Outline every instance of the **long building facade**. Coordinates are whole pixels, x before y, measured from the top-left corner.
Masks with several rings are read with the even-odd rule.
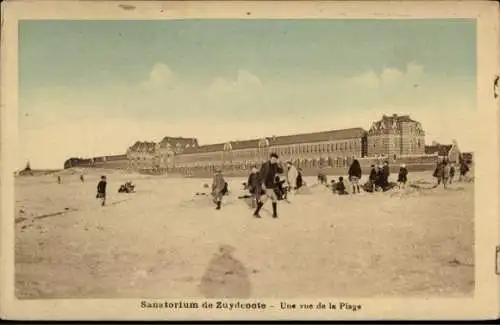
[[[269,136],[256,139],[240,140],[231,140],[221,143],[200,145],[197,138],[173,137],[167,136],[159,142],[142,142],[138,141],[128,148],[126,154],[114,159],[115,164],[120,163],[128,169],[137,170],[147,170],[163,172],[179,172],[187,175],[194,170],[212,171],[216,168],[221,168],[225,170],[235,170],[248,169],[251,165],[259,164],[268,159],[270,153],[274,152],[278,154],[283,161],[287,160],[291,161],[300,168],[345,168],[355,159],[366,161],[383,158],[395,161],[402,158],[430,163],[436,154],[426,154],[425,137],[425,132],[420,122],[413,120],[407,115],[399,116],[395,114],[389,116],[385,115],[379,120],[372,123],[368,132],[362,128],[356,128],[280,136]],[[64,165],[75,165],[74,161],[68,162]]]

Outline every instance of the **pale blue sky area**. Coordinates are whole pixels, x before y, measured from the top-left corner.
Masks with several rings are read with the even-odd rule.
[[[242,67],[265,79],[279,78],[304,71],[308,74],[346,76],[363,72],[368,69],[379,71],[387,67],[404,68],[409,61],[416,61],[433,74],[450,77],[475,78],[476,32],[474,20],[420,20],[193,20],[163,21],[25,21],[20,23],[20,69],[21,91],[23,95],[38,87],[70,84],[92,88],[118,81],[132,83],[146,76],[155,62],[165,62],[185,78],[198,80],[215,76],[229,76]]]
[[[450,110],[456,102],[470,110],[475,108],[476,48],[476,24],[474,20],[456,19],[439,20],[422,19],[418,20],[187,20],[165,21],[21,21],[19,29],[19,56],[21,129],[42,131],[44,124],[52,129],[64,120],[117,118],[141,121],[168,119],[173,125],[198,118],[253,120],[254,116],[264,114],[275,119],[283,117],[305,120],[334,112],[340,116],[364,112],[383,111],[386,107],[397,108],[402,113],[431,111],[437,107]],[[215,141],[224,135],[211,132],[203,142]],[[270,123],[261,132],[273,131]],[[367,128],[370,121],[362,121],[360,126]],[[290,127],[281,131],[288,132],[294,128]]]

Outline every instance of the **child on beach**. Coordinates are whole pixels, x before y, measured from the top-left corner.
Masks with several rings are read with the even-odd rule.
[[[101,206],[105,206],[106,200],[106,189],[107,183],[106,176],[101,176],[101,180],[99,182],[97,186],[97,193],[96,198],[101,200]]]
[[[337,181],[335,184],[335,193],[338,195],[347,195],[346,188],[343,179],[343,177],[339,177],[338,183]]]
[[[216,209],[219,210],[221,209],[221,204],[222,198],[227,190],[227,184],[224,179],[221,169],[217,169],[214,175],[213,179],[212,190],[212,194],[214,201],[216,205]]]
[[[405,188],[406,182],[407,184],[407,179],[408,171],[405,164],[400,165],[400,169],[398,175],[398,184],[400,189]]]

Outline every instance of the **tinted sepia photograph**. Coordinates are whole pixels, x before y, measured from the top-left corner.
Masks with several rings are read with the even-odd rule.
[[[496,186],[482,166],[498,164],[498,156],[483,162],[481,126],[488,127],[478,105],[478,19],[457,17],[420,19],[398,18],[258,18],[242,9],[241,17],[144,19],[21,19],[17,28],[17,73],[16,150],[11,156],[13,195],[13,295],[17,301],[68,299],[135,299],[136,309],[188,309],[201,307],[202,301],[239,301],[239,313],[266,299],[274,299],[268,308],[283,311],[303,308],[289,301],[300,299],[315,303],[326,297],[326,308],[355,312],[363,308],[355,299],[473,299],[477,292],[477,227],[478,181]],[[137,9],[115,4],[124,15]],[[497,187],[487,197],[498,201]]]

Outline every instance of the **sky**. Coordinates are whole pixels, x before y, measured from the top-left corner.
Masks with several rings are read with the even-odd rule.
[[[420,122],[427,133],[426,142],[438,141],[446,144],[455,139],[463,151],[474,151],[475,145],[471,125],[476,119],[476,22],[468,19],[362,20],[249,20],[77,21],[21,21],[19,28],[19,150],[18,164],[21,169],[29,160],[33,168],[61,168],[66,158],[121,154],[136,141],[159,141],[166,136],[198,137],[199,144],[354,127],[369,129],[372,122],[387,114],[407,114]]]

